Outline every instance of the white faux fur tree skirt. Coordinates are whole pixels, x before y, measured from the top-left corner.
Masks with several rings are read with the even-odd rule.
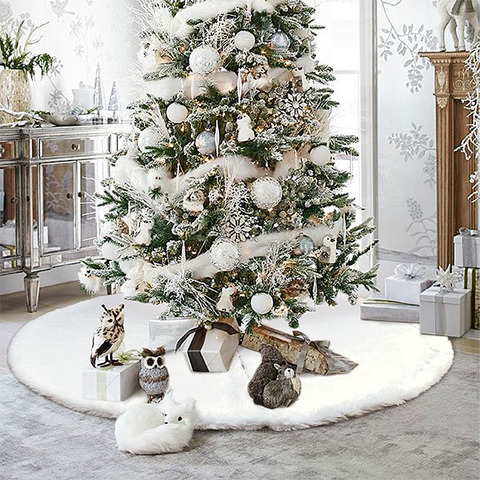
[[[449,368],[453,359],[452,347],[447,338],[420,335],[418,325],[360,321],[358,307],[352,307],[342,300],[336,308],[323,306],[302,318],[300,328],[313,340],[331,340],[331,349],[360,364],[351,374],[325,377],[306,373],[301,376],[302,392],[298,401],[290,407],[272,410],[255,405],[247,393],[247,385],[260,361],[259,353],[240,348],[228,373],[191,373],[182,354],[168,353],[165,359],[170,373],[170,384],[177,400],[189,396],[196,399],[199,420],[198,429],[256,429],[264,427],[280,430],[293,429],[325,424],[388,406],[401,404],[417,396],[439,381]],[[9,349],[8,360],[14,375],[33,390],[69,408],[105,417],[117,417],[131,404],[146,400],[141,390],[127,401],[120,403],[85,400],[81,398],[81,369],[89,364],[89,352],[92,334],[98,323],[102,304],[113,306],[124,301],[118,296],[94,298],[45,315],[24,326],[13,339]],[[160,308],[125,301],[126,305],[126,348],[140,349],[148,344],[148,320],[158,314]],[[280,319],[268,325],[289,331],[287,324]]]

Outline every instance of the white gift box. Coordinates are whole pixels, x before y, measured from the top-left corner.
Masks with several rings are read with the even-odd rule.
[[[193,372],[227,372],[240,341],[240,332],[237,323],[232,319],[222,319],[214,324],[211,329],[207,330],[203,327],[197,327],[186,340],[187,347],[184,352],[187,362]],[[224,327],[218,324],[223,324],[227,326]],[[225,327],[228,331],[221,330]]]
[[[140,368],[140,361],[138,360],[122,365],[104,368],[98,368],[88,367],[83,370],[82,375],[82,394],[83,398],[88,399],[114,401],[123,401],[127,399],[136,391],[140,388],[138,376]]]
[[[196,326],[196,319],[188,317],[171,317],[167,316],[149,320],[149,345],[151,349],[155,349],[161,346],[164,346],[166,351],[174,351],[177,342],[187,331]]]
[[[454,265],[460,267],[476,267],[480,266],[480,237],[471,235],[463,235],[459,234],[454,237]]]
[[[395,303],[389,303],[388,301],[382,302],[381,299],[370,303],[367,301],[360,306],[361,313],[360,318],[363,320],[412,323],[419,323],[419,306],[415,305],[407,305]]]
[[[418,278],[408,279],[399,275],[394,275],[385,278],[385,293],[386,299],[398,302],[414,305],[420,305],[420,294],[432,285],[434,281],[423,278]]]
[[[467,289],[456,289],[452,292],[436,287],[432,287],[421,294],[420,315],[420,333],[427,334],[441,335],[453,337],[461,337],[469,328],[471,321],[471,291]]]

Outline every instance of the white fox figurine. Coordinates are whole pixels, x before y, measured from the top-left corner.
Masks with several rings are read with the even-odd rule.
[[[135,242],[136,244],[149,246],[151,243],[151,231],[153,227],[153,219],[146,217],[141,220],[141,221],[138,233],[135,238]]]
[[[195,404],[194,399],[187,399],[181,403],[177,403],[169,392],[160,403],[140,404],[132,406],[116,420],[115,429],[116,442],[119,450],[136,454],[153,455],[157,454],[177,452],[181,451],[190,443],[196,423]]]

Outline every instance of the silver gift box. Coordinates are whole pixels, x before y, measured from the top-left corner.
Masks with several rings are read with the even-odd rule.
[[[419,323],[419,317],[420,307],[416,305],[404,305],[396,303],[385,302],[383,303],[379,301],[370,303],[368,301],[360,306],[361,316],[361,320],[396,322],[415,323]]]
[[[127,399],[140,388],[138,377],[141,362],[137,360],[120,366],[116,366],[109,368],[94,368],[90,366],[85,368],[82,372],[82,397],[86,399],[102,400],[107,401],[123,401]]]
[[[155,349],[161,346],[165,347],[166,351],[174,351],[177,342],[187,331],[196,326],[196,318],[187,317],[161,316],[160,318],[149,320],[149,344],[151,349]]]

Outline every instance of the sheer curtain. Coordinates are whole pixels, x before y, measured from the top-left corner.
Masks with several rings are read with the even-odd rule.
[[[336,78],[332,85],[334,92],[333,99],[340,103],[339,107],[335,108],[332,114],[332,133],[360,135],[360,0],[310,0],[310,4],[316,7],[316,24],[326,28],[314,31],[318,34],[315,39],[317,60],[332,67]],[[349,193],[360,201],[360,171],[359,158],[340,155],[337,159],[337,164],[340,168],[350,171],[353,175],[349,188]]]

